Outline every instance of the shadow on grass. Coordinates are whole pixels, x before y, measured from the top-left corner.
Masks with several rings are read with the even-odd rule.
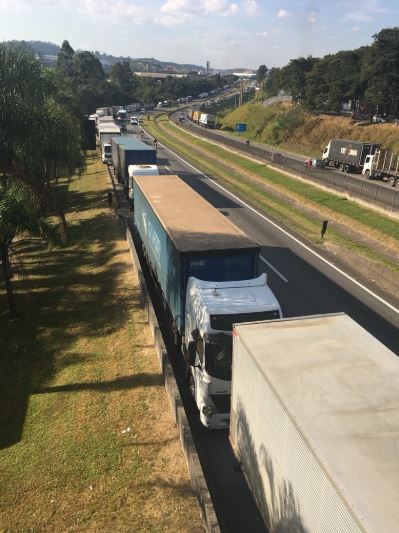
[[[127,290],[121,295],[117,290],[118,277],[125,267],[117,261],[118,251],[114,248],[124,233],[107,212],[100,212],[95,216],[77,221],[68,227],[68,242],[65,246],[50,250],[40,241],[21,241],[15,246],[18,256],[24,260],[24,270],[28,278],[15,275],[14,286],[20,317],[17,321],[9,322],[5,311],[5,298],[3,294],[0,303],[0,448],[11,446],[21,439],[30,395],[32,391],[46,389],[46,385],[60,369],[91,360],[96,354],[65,353],[81,338],[98,338],[118,330],[126,320],[127,309],[141,306],[138,289]],[[107,391],[135,386],[139,386],[149,380],[156,384],[160,384],[160,377],[128,377],[113,382],[70,385],[71,391],[86,388]],[[103,193],[72,193],[72,204],[77,211],[102,206]]]
[[[107,381],[74,383],[69,384],[38,388],[32,390],[32,394],[42,394],[62,392],[69,392],[93,390],[103,392],[107,392],[130,389],[140,387],[163,385],[163,378],[161,374],[156,374],[140,373],[130,376],[123,376],[111,381]]]

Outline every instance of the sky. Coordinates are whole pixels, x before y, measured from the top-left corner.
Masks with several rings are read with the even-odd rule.
[[[211,68],[220,69],[239,67],[257,68],[264,63],[268,68],[285,66],[290,59],[309,55],[319,57],[342,50],[348,50],[372,43],[372,36],[384,28],[399,26],[399,0],[313,0],[72,0],[0,0],[0,40],[40,40],[60,44],[66,38],[74,49],[105,52],[116,56],[151,57],[165,61],[203,65],[210,60]]]

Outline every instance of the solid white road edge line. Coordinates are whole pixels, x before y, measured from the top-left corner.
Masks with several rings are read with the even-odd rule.
[[[268,261],[261,255],[258,257],[272,270],[285,282],[287,283],[288,281],[288,279],[282,274]]]
[[[305,244],[285,230],[277,224],[261,213],[211,178],[195,167],[173,151],[159,142],[158,144],[189,166],[198,173],[205,177],[215,185],[237,201],[243,205],[280,231],[289,238],[336,271],[370,295],[399,315],[399,309],[394,306],[359,282],[341,269],[329,261]]]

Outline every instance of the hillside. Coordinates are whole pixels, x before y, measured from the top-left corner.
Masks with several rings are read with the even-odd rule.
[[[115,56],[97,51],[92,53],[102,62],[104,66],[111,65],[117,62],[129,61],[132,71],[164,72],[181,73],[186,73],[192,71],[205,71],[204,67],[192,64],[180,64],[172,62],[162,61],[152,58],[133,58],[126,56]],[[55,56],[60,52],[60,46],[50,42],[34,41],[23,41],[13,40],[6,43],[13,45],[23,45],[29,48],[41,58],[46,55]],[[77,48],[76,52],[82,51]],[[44,62],[48,63],[48,59]]]
[[[321,151],[331,138],[342,138],[382,143],[386,147],[399,152],[399,127],[391,123],[383,124],[371,124],[367,122],[357,122],[347,117],[324,115],[316,115],[307,113],[300,107],[287,104],[281,104],[265,107],[261,104],[248,103],[218,119],[224,129],[229,129],[233,130],[236,123],[246,123],[248,127],[248,138],[311,156],[320,156]]]

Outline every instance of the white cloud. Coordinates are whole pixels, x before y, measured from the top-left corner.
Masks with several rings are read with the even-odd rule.
[[[180,24],[195,17],[208,15],[209,14],[216,14],[224,16],[235,14],[239,9],[238,4],[228,2],[228,0],[198,0],[197,2],[193,2],[190,0],[168,0],[161,6],[160,10],[162,14],[161,17],[155,17],[155,21],[167,26],[171,25]]]
[[[27,11],[37,6],[46,5],[46,4],[50,5],[52,4],[51,0],[12,0],[14,1],[6,0],[0,0],[0,13],[4,14],[25,11]]]
[[[104,20],[104,15],[113,19],[125,20],[139,24],[143,23],[148,17],[145,16],[143,8],[139,7],[134,3],[127,0],[118,0],[114,2],[109,2],[105,0],[80,0],[78,7],[79,12],[89,15],[94,18]]]
[[[360,31],[360,26],[356,25],[357,26],[353,26],[352,29],[353,32],[356,32]]]
[[[313,23],[317,21],[317,15],[315,11],[312,11],[308,13],[308,21],[311,23]]]
[[[244,8],[246,12],[251,14],[256,12],[258,8],[257,1],[255,0],[246,0],[244,3]]]
[[[257,32],[254,34],[258,37],[265,37],[269,35],[270,34],[266,31],[262,31],[264,32]]]
[[[367,12],[361,11],[353,11],[355,12],[350,12],[345,14],[345,19],[349,20],[353,20],[361,22],[366,22],[371,20],[371,16],[366,13]]]
[[[290,16],[290,14],[287,10],[283,9],[280,9],[277,14],[277,17],[280,18],[285,18]]]

